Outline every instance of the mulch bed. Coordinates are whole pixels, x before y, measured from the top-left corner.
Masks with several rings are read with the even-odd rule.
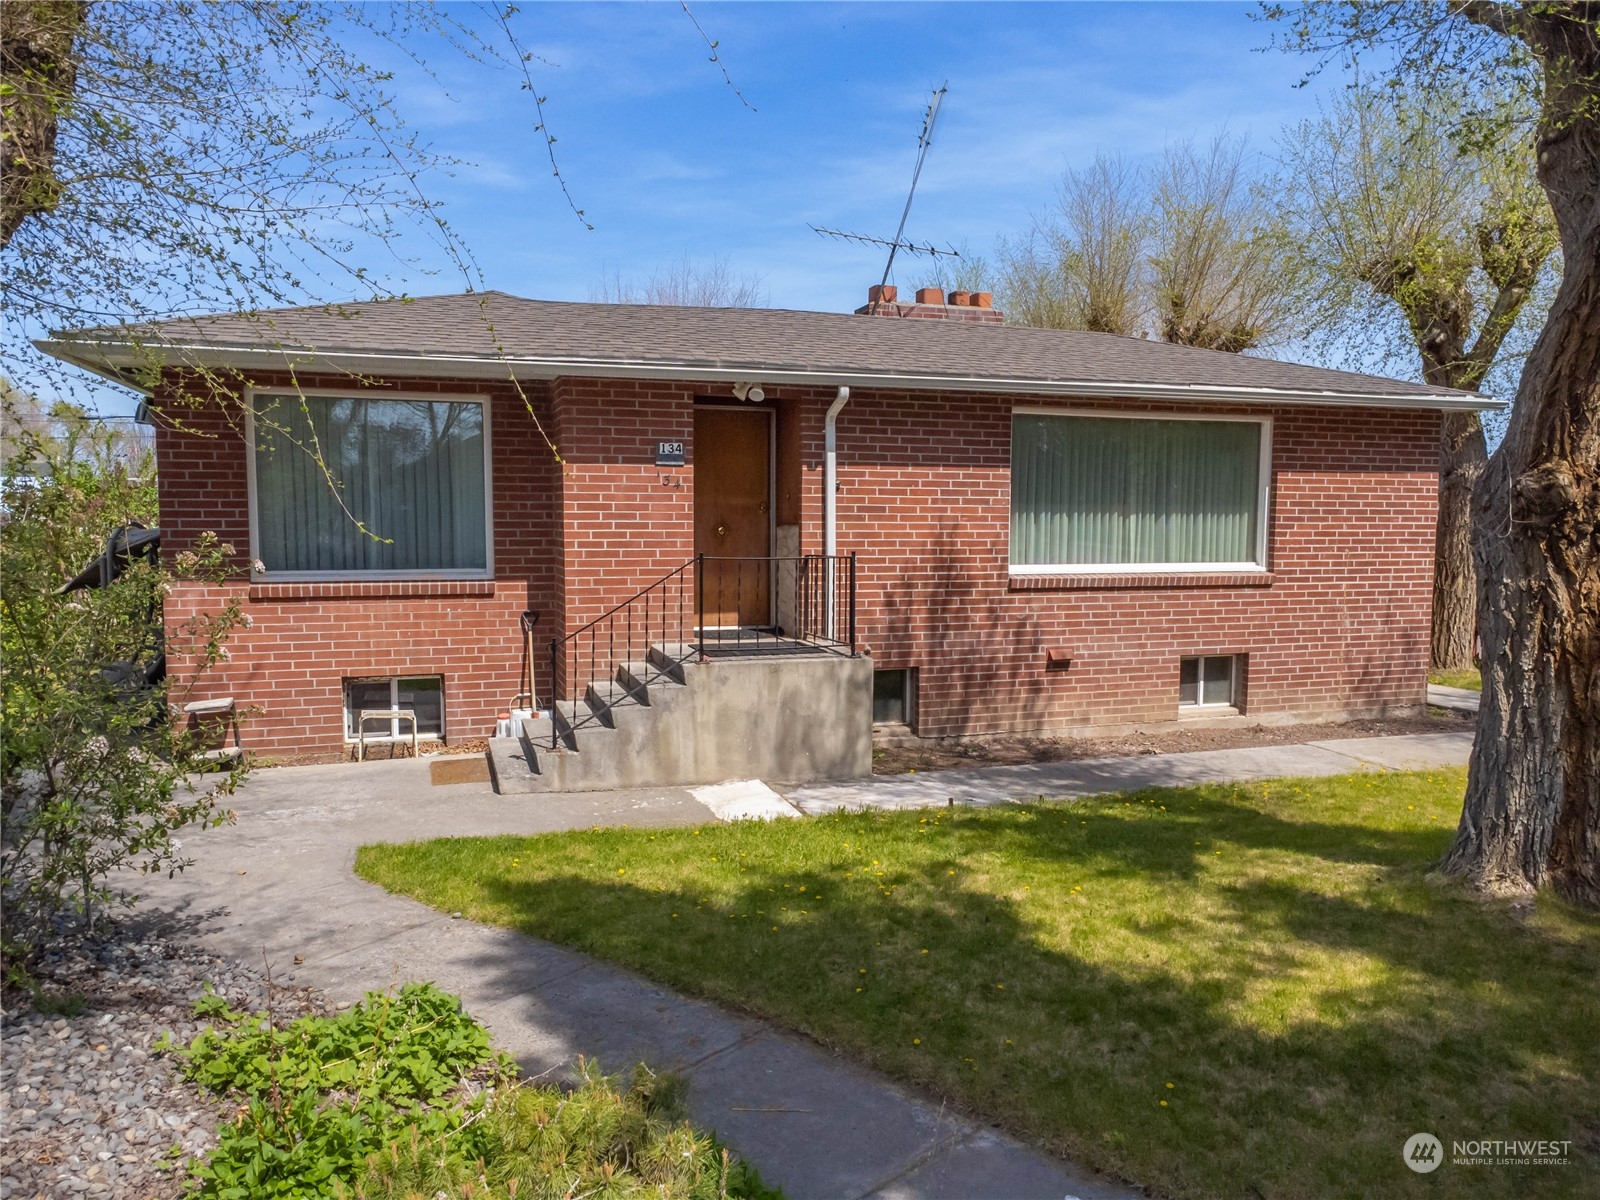
[[[1438,715],[1325,723],[1180,729],[1107,738],[1058,738],[1017,736],[929,741],[908,745],[875,748],[873,770],[875,776],[967,767],[1008,765],[1269,746],[1338,739],[1378,737],[1474,729],[1475,714],[1442,712]]]

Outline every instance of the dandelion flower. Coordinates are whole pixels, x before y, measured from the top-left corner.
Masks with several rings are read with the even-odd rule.
[[[1166,1089],[1172,1089],[1176,1086],[1170,1081],[1165,1084]]]
[[[1164,1099],[1159,1102],[1160,1107],[1168,1107],[1168,1102]]]
[[[921,1045],[921,1038],[913,1038],[913,1045]]]

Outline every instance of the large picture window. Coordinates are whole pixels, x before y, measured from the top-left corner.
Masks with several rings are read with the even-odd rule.
[[[1264,566],[1264,491],[1267,427],[1263,421],[1104,417],[1095,415],[1018,413],[1013,418],[1010,565],[1015,574],[1117,569],[1256,569]]]
[[[382,574],[469,575],[489,570],[485,406],[480,402],[287,394],[256,394],[253,407],[255,555],[271,574]]]

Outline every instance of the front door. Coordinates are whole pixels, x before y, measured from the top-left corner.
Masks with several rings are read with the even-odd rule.
[[[753,627],[770,625],[771,481],[771,413],[765,409],[701,406],[695,409],[694,458],[695,549],[706,556],[702,581],[703,595],[698,598],[707,628]]]

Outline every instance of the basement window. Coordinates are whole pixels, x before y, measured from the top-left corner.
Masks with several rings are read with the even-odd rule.
[[[1197,656],[1182,658],[1180,666],[1180,710],[1237,710],[1237,685],[1241,672],[1241,656]]]
[[[441,675],[420,677],[376,677],[347,679],[344,683],[344,709],[345,737],[348,742],[357,740],[360,711],[400,709],[415,712],[418,738],[443,739],[444,733]],[[410,722],[372,718],[366,724],[366,741],[410,740]]]
[[[874,726],[891,725],[910,726],[912,722],[912,702],[914,687],[914,672],[907,669],[874,670],[873,691],[873,722]]]

